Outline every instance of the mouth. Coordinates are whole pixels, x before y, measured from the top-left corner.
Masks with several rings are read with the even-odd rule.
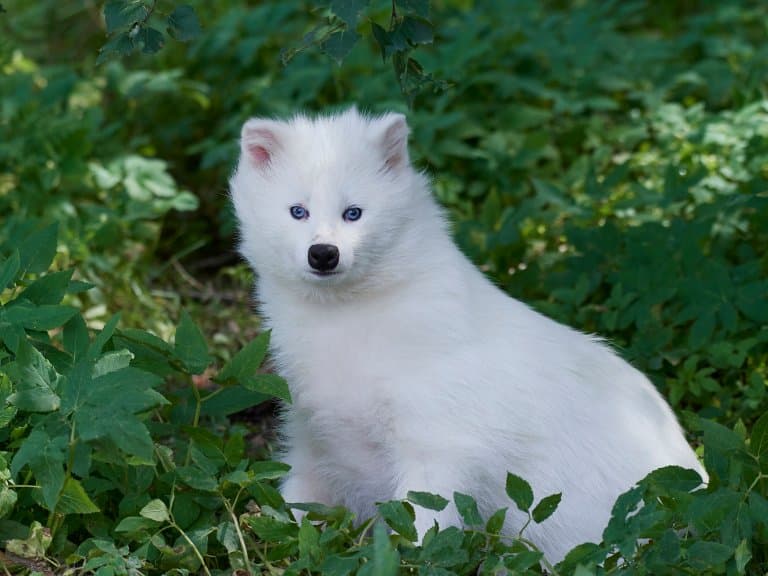
[[[341,272],[337,270],[325,271],[311,270],[310,272],[313,276],[321,278],[334,276],[340,274]]]

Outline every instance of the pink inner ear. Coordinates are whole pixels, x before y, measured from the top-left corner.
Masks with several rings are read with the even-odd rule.
[[[248,144],[247,147],[248,153],[253,163],[258,166],[261,166],[269,163],[270,159],[270,153],[267,148],[262,145],[258,144]]]
[[[252,164],[258,168],[263,168],[269,165],[278,147],[277,139],[273,131],[265,127],[249,125],[247,124],[243,132],[243,147],[250,159]]]

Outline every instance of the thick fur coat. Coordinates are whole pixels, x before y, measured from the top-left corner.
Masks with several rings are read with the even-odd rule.
[[[314,119],[299,115],[287,121],[251,119],[242,128],[240,161],[231,180],[231,193],[240,227],[241,252],[258,274],[257,296],[266,327],[272,330],[272,352],[277,368],[289,383],[294,403],[284,408],[285,460],[292,468],[282,488],[286,501],[347,505],[362,520],[376,513],[375,502],[404,497],[408,491],[427,491],[451,498],[455,490],[475,496],[484,515],[509,506],[505,530],[515,535],[527,518],[512,506],[503,487],[508,470],[529,480],[538,498],[561,491],[562,502],[550,520],[528,526],[526,533],[554,562],[581,541],[599,541],[616,497],[653,469],[672,464],[703,471],[666,402],[644,376],[598,339],[557,323],[506,295],[485,278],[455,246],[425,176],[411,166],[407,149],[408,125],[400,113],[370,118],[353,110]],[[420,538],[435,520],[443,527],[462,523],[453,505],[438,513],[418,508],[416,523]]]

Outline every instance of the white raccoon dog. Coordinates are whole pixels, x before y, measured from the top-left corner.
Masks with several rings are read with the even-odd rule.
[[[563,500],[552,517],[541,524],[532,523],[524,532],[554,563],[579,542],[600,540],[615,499],[653,469],[672,464],[694,469],[706,477],[669,406],[646,378],[597,339],[553,321],[504,294],[480,273],[453,243],[443,213],[434,200],[426,177],[410,165],[407,142],[409,129],[402,114],[368,117],[353,110],[314,119],[299,115],[287,121],[251,118],[242,128],[240,161],[229,185],[240,226],[241,252],[258,274],[257,295],[266,326],[271,329],[272,354],[279,372],[288,382],[294,403],[285,407],[283,430],[287,446],[283,459],[292,467],[281,490],[287,502],[317,502],[348,507],[361,520],[376,514],[375,502],[405,497],[408,491],[427,491],[451,498],[455,490],[475,496],[483,515],[509,506],[505,532],[516,535],[526,520],[506,496],[504,484],[508,470],[530,481],[537,499],[561,491]],[[437,521],[441,527],[462,524],[456,509],[451,505],[440,513],[416,508],[419,538]]]

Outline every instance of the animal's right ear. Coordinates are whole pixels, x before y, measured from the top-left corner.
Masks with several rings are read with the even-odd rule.
[[[274,120],[254,118],[247,121],[243,126],[241,133],[241,152],[253,167],[259,170],[263,170],[269,167],[281,147],[279,134],[281,126],[280,122]]]

